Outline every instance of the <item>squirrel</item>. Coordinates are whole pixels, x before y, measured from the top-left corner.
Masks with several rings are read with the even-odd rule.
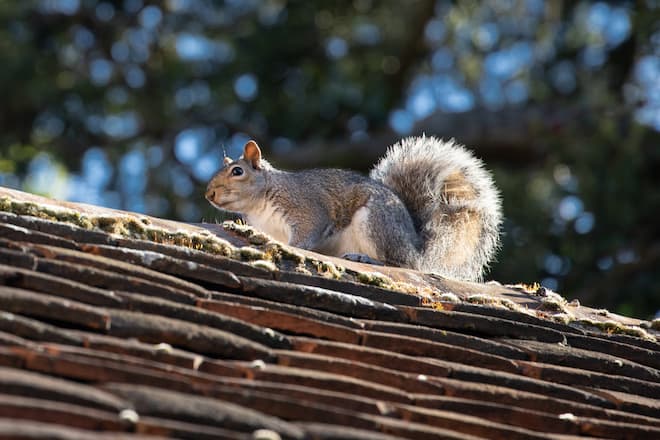
[[[484,169],[482,162],[454,140],[444,141],[434,137],[407,137],[389,148],[386,154],[375,166],[368,177],[353,171],[338,169],[314,169],[292,172],[277,170],[265,160],[257,143],[251,140],[245,144],[242,157],[235,161],[225,157],[223,166],[208,183],[205,197],[215,208],[242,213],[249,224],[290,245],[325,254],[365,262],[405,267],[468,281],[481,281],[483,273],[499,247],[499,231],[502,220],[500,197],[489,172]]]

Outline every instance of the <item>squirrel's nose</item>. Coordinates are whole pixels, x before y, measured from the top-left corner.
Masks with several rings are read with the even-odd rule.
[[[215,190],[208,188],[205,194],[205,198],[210,201],[212,201],[215,197]]]

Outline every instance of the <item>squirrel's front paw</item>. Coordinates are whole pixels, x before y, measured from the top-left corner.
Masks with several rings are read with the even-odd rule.
[[[348,253],[343,255],[341,257],[350,261],[375,265],[383,266],[385,265],[381,262],[372,258],[367,255],[363,254],[352,253]]]

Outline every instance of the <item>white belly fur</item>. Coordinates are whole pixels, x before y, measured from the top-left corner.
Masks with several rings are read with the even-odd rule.
[[[270,203],[266,202],[260,209],[255,210],[251,213],[247,214],[247,220],[248,224],[266,233],[276,240],[288,244],[291,236],[291,229],[289,225],[285,220],[282,214]]]
[[[341,257],[346,254],[360,254],[367,255],[377,260],[378,256],[372,242],[367,235],[369,210],[366,206],[357,210],[353,216],[351,222],[347,227],[328,238],[319,246],[318,251],[322,253]]]

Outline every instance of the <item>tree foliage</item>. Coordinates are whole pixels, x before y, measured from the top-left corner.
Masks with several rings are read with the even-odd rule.
[[[284,167],[339,166],[365,170],[400,136],[424,133],[456,138],[474,149],[493,168],[503,195],[506,219],[503,248],[490,276],[505,282],[538,280],[570,297],[628,314],[650,317],[660,309],[660,235],[656,217],[660,210],[660,185],[657,171],[660,158],[660,7],[655,1],[613,2],[520,0],[462,1],[389,1],[181,0],[153,1],[38,0],[0,3],[0,90],[5,101],[0,109],[0,184],[55,196],[190,221],[214,217],[202,196],[203,185],[219,165],[223,149],[235,156],[246,139],[257,138],[272,161]]]

